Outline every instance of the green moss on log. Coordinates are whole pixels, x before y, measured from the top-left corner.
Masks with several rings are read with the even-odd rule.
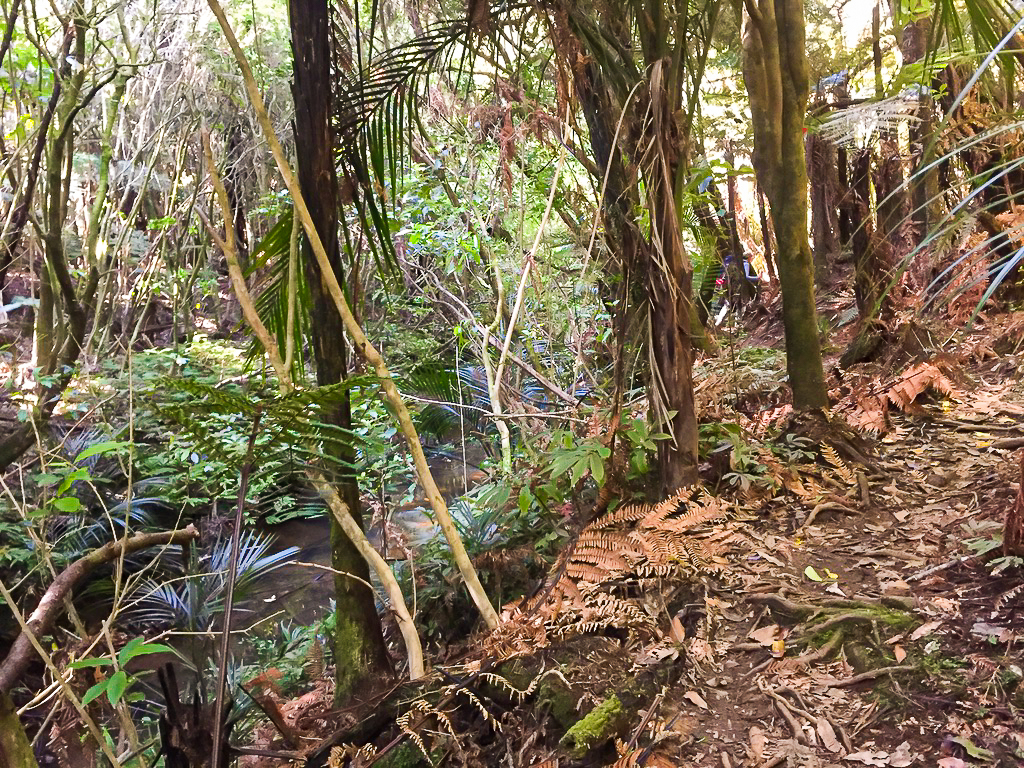
[[[561,744],[569,750],[573,757],[580,758],[593,748],[609,740],[618,734],[626,723],[625,711],[618,697],[614,695],[604,701],[588,714],[571,727],[561,740]]]

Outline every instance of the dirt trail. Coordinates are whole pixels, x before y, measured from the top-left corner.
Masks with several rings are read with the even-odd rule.
[[[1024,445],[1024,389],[1016,351],[995,355],[990,334],[962,346],[951,390],[921,394],[910,407],[888,414],[889,430],[874,446],[880,471],[858,479],[857,469],[831,460],[771,470],[782,479],[774,492],[736,496],[727,520],[717,519],[694,538],[715,543],[713,555],[686,576],[670,568],[646,572],[627,554],[577,569],[612,567],[618,576],[581,588],[591,601],[569,632],[560,607],[548,604],[543,619],[521,614],[511,635],[472,638],[461,664],[447,667],[423,688],[384,691],[370,703],[335,716],[294,707],[297,717],[330,725],[317,731],[358,734],[382,747],[404,742],[406,764],[418,764],[413,730],[434,758],[451,765],[562,768],[569,766],[704,766],[708,768],[801,768],[1024,766],[1024,650],[1024,567],[998,568],[996,552],[979,557],[978,545],[996,539],[1021,483],[1014,446]],[[606,620],[613,605],[625,623]],[[649,534],[634,528],[631,541]],[[557,600],[572,601],[571,588]]]

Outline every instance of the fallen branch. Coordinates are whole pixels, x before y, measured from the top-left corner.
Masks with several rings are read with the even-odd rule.
[[[803,532],[808,527],[812,524],[821,513],[829,511],[840,511],[852,515],[856,515],[857,511],[837,502],[825,502],[815,506],[810,513],[802,525],[797,529],[797,533]]]
[[[98,549],[75,561],[57,576],[46,591],[26,623],[26,627],[18,636],[0,667],[0,691],[9,693],[31,661],[33,650],[30,635],[37,637],[48,634],[76,584],[98,566],[135,552],[152,547],[174,545],[196,540],[200,534],[192,524],[182,530],[154,533],[140,533],[127,538],[109,542]]]
[[[1024,437],[1011,437],[993,441],[990,447],[996,449],[1015,449],[1024,447]]]
[[[916,668],[911,665],[903,665],[901,666],[890,666],[873,669],[844,680],[825,681],[824,686],[831,688],[840,688],[852,686],[859,683],[900,672],[908,671],[912,671]]]
[[[839,624],[847,622],[871,624],[875,619],[873,616],[850,612],[846,612],[829,618],[819,624],[809,627],[807,631],[810,634],[815,635],[825,631]]]
[[[780,613],[795,617],[807,617],[821,609],[816,606],[805,603],[798,603],[790,600],[778,594],[758,594],[748,595],[746,599],[750,602],[767,604]]]
[[[971,554],[958,557],[946,562],[930,567],[911,575],[904,579],[905,582],[910,583],[920,580],[931,575],[967,562],[979,556]]]

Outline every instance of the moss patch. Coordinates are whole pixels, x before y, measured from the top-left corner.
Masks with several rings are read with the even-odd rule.
[[[592,748],[607,741],[615,736],[626,723],[625,711],[618,697],[613,695],[572,726],[561,740],[561,744],[567,748],[574,757],[580,758]]]

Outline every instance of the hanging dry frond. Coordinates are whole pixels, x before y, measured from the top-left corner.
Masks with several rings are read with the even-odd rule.
[[[351,744],[343,744],[331,748],[327,763],[327,768],[357,768],[364,765],[369,765],[376,755],[376,747],[372,744],[358,746]]]
[[[448,688],[444,689],[443,693],[451,692],[456,695],[460,695],[468,699],[471,704],[480,712],[485,722],[489,723],[496,731],[502,731],[502,726],[500,722],[493,717],[476,695],[470,690],[461,686],[455,685]]]
[[[420,735],[412,728],[410,724],[417,709],[423,709],[416,706],[424,703],[422,702],[414,702],[413,708],[399,716],[396,720],[398,726],[417,746],[429,764],[434,765],[429,753]],[[425,705],[428,709],[430,705]]]
[[[880,134],[898,132],[902,124],[921,121],[916,113],[920,107],[916,94],[911,98],[900,96],[851,106],[835,113],[821,123],[817,131],[824,140],[837,144],[855,147],[865,146]]]

